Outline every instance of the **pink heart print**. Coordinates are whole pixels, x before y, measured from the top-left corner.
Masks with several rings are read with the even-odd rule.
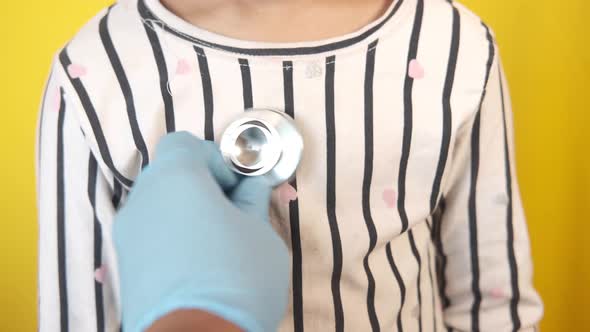
[[[69,74],[71,78],[76,79],[86,75],[87,71],[86,67],[83,66],[78,64],[72,63],[67,68],[68,74]]]
[[[425,75],[423,66],[422,66],[418,60],[414,59],[410,61],[409,65],[408,74],[411,78],[416,79],[422,79]]]
[[[498,287],[499,288],[495,288],[490,291],[490,295],[495,298],[501,298],[505,296],[505,295],[502,289]]]
[[[396,205],[396,196],[394,190],[390,189],[387,189],[383,191],[382,196],[383,200],[388,208],[394,208]]]
[[[297,199],[297,192],[294,187],[287,183],[283,184],[277,188],[278,192],[278,196],[281,203],[286,204],[287,204]]]
[[[191,70],[191,66],[188,61],[188,60],[183,58],[183,59],[178,60],[176,70],[176,74],[179,75],[183,75],[188,74]]]
[[[105,265],[102,265],[102,266],[96,269],[94,275],[96,281],[102,284],[105,280],[106,279],[107,269]]]

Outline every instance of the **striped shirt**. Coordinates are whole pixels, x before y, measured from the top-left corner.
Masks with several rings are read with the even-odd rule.
[[[542,315],[542,304],[532,285],[532,267],[526,226],[515,171],[510,99],[493,34],[480,19],[458,3],[441,0],[395,0],[380,18],[355,33],[323,41],[281,44],[236,40],[204,31],[181,20],[155,0],[125,0],[99,13],[56,55],[42,103],[38,140],[39,262],[39,322],[41,331],[119,331],[121,317],[116,259],[111,234],[112,220],[138,173],[151,161],[157,141],[168,132],[183,131],[214,141],[234,117],[250,107],[272,107],[290,114],[301,129],[306,149],[292,186],[298,190],[298,200],[285,204],[275,193],[270,213],[272,222],[292,251],[291,301],[279,331],[534,331]]]

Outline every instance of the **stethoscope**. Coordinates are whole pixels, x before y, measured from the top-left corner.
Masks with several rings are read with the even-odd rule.
[[[288,181],[293,177],[302,157],[303,147],[303,139],[292,118],[284,112],[271,109],[251,109],[239,115],[225,130],[221,138],[220,147],[225,162],[233,171],[246,176],[264,176],[274,187]]]

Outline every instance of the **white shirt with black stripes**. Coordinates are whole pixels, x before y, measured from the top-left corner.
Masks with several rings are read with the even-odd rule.
[[[47,84],[39,120],[38,165],[39,243],[39,331],[119,331],[121,318],[116,258],[111,237],[112,219],[141,168],[148,164],[158,140],[168,132],[183,130],[214,141],[234,117],[250,107],[280,108],[293,117],[303,133],[306,149],[292,186],[298,190],[298,200],[287,203],[274,194],[271,220],[292,251],[291,302],[279,331],[533,331],[542,317],[542,304],[532,285],[532,268],[527,231],[515,171],[511,103],[494,36],[478,17],[459,4],[442,0],[395,0],[382,17],[353,34],[316,42],[280,44],[236,40],[204,31],[181,20],[155,0],[125,0],[99,13],[57,54]]]

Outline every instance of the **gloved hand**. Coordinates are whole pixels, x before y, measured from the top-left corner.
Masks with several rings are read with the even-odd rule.
[[[215,143],[202,141],[187,133],[175,133],[167,136],[159,143],[154,160],[137,179],[126,203],[115,218],[113,231],[119,266],[124,330],[130,332],[143,331],[159,318],[176,309],[199,309],[211,312],[249,331],[276,331],[287,305],[289,274],[289,256],[285,245],[271,227],[268,215],[271,187],[261,178],[247,178],[240,180],[224,163]]]

